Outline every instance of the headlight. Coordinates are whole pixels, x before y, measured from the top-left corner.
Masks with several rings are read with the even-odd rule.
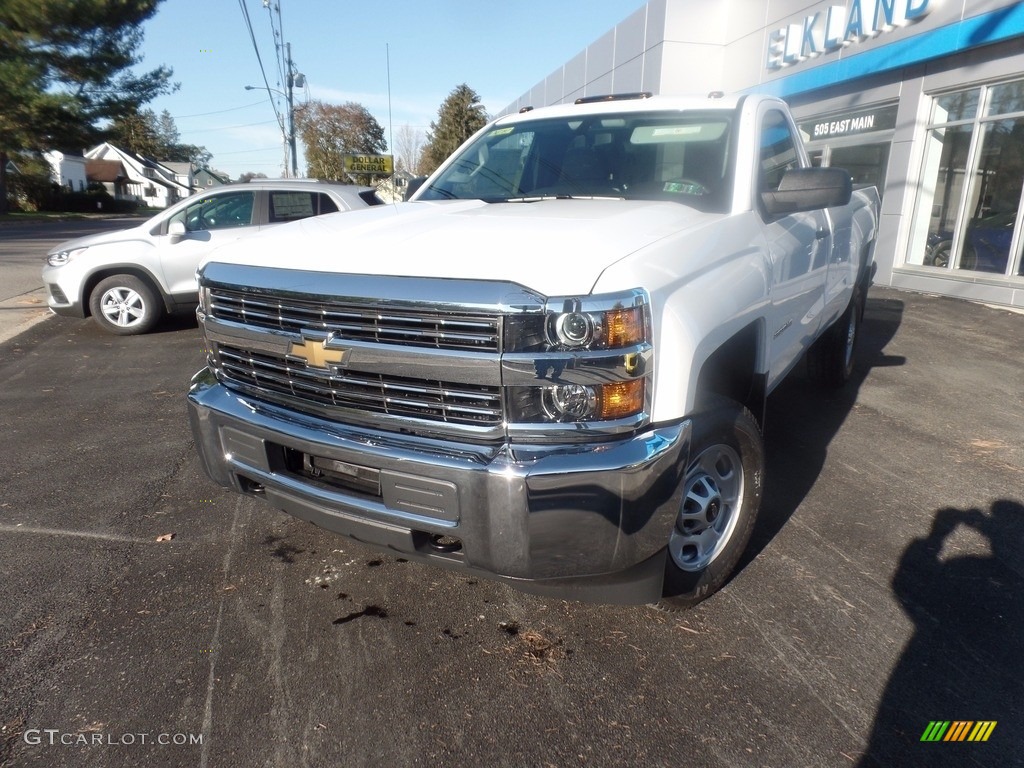
[[[646,337],[644,306],[616,307],[603,311],[595,312],[585,312],[573,310],[550,315],[547,324],[548,328],[547,337],[550,345],[567,348],[612,349],[630,346],[644,341]]]
[[[605,422],[613,430],[634,428],[648,418],[651,393],[650,381],[653,370],[653,353],[650,336],[650,299],[642,289],[612,294],[549,298],[540,311],[513,315],[506,326],[505,363],[510,431],[535,436],[538,429],[567,431],[568,425]]]
[[[80,247],[82,248],[71,249],[58,251],[47,255],[46,262],[51,266],[60,266],[67,263],[74,258],[80,255],[86,251],[88,247]]]
[[[580,421],[592,418],[596,410],[597,402],[597,394],[594,387],[578,384],[564,384],[546,387],[541,390],[543,406],[546,413],[553,421]]]
[[[644,410],[645,379],[639,378],[633,380],[592,385],[574,384],[562,384],[543,387],[539,390],[544,414],[550,422],[611,421],[637,415]]]
[[[554,330],[553,336],[555,341],[570,347],[583,346],[590,342],[593,335],[595,322],[590,316],[579,312],[570,312],[553,316],[551,324]]]

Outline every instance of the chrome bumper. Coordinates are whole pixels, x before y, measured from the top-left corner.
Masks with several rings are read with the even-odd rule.
[[[681,482],[689,456],[690,421],[659,427],[622,440],[553,447],[479,446],[377,433],[296,413],[236,393],[219,384],[207,368],[195,375],[188,397],[190,422],[204,470],[217,484],[266,499],[271,505],[326,529],[404,556],[504,580],[523,590],[565,598],[627,603],[651,602],[661,596],[665,548],[680,504]]]

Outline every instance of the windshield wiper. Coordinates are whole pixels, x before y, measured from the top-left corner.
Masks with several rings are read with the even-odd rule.
[[[552,200],[621,200],[626,199],[622,196],[602,195],[557,194],[556,194],[547,194],[543,195],[539,195],[486,199],[486,202],[523,202],[528,203]]]

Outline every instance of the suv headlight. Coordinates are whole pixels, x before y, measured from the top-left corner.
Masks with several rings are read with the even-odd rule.
[[[89,246],[77,248],[61,250],[47,255],[46,260],[47,264],[54,267],[64,265],[74,258],[80,255],[86,251]]]

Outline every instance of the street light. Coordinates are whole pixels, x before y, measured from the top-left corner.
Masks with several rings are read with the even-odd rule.
[[[248,85],[244,86],[245,90],[265,90],[269,93],[277,93],[286,99],[288,110],[288,129],[285,137],[291,156],[291,177],[298,177],[297,166],[296,135],[295,137],[293,89],[294,85],[302,86],[304,82],[304,76],[300,73],[295,72],[291,58],[291,45],[286,43],[288,72],[287,81],[287,91],[285,92],[265,86],[264,87]]]

